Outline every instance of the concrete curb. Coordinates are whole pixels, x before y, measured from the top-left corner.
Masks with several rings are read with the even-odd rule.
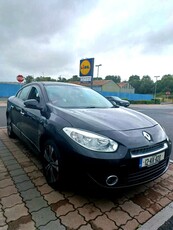
[[[158,228],[162,226],[165,222],[171,218],[173,214],[173,202],[171,203],[167,206],[154,216],[147,222],[141,227],[140,226],[139,230],[158,230]]]

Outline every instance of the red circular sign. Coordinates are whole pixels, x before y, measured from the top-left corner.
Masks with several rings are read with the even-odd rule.
[[[24,81],[24,77],[22,75],[18,75],[17,77],[17,81],[21,83]]]
[[[168,91],[167,90],[166,95],[170,95],[170,91]]]

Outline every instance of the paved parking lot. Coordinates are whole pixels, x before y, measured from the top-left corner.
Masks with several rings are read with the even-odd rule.
[[[160,178],[150,183],[125,191],[120,194],[115,193],[107,194],[93,194],[90,192],[83,192],[70,188],[63,191],[55,191],[47,184],[42,172],[42,168],[38,159],[17,139],[12,140],[7,137],[6,129],[1,128],[0,131],[0,230],[10,230],[23,229],[27,230],[40,229],[51,230],[58,229],[77,229],[81,230],[102,229],[111,230],[115,229],[132,230],[139,228],[141,226],[166,206],[173,201],[173,164],[170,164],[168,171]]]

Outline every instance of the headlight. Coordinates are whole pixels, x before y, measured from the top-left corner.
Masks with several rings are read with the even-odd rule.
[[[73,140],[77,143],[86,148],[94,151],[103,152],[113,152],[117,150],[118,146],[118,144],[114,141],[106,137],[96,134],[86,131],[80,130],[75,128],[71,128],[65,127],[67,128],[63,128],[63,131]]]

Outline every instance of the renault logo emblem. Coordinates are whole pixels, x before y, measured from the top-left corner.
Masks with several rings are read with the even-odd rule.
[[[149,141],[151,141],[151,139],[152,139],[150,134],[144,131],[142,132],[144,137]]]

